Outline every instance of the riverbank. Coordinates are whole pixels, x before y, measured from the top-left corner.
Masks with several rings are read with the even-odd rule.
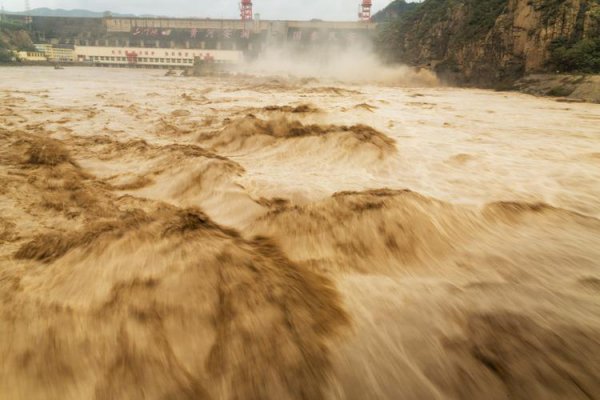
[[[579,101],[595,103],[600,103],[600,75],[550,74],[532,74],[521,79],[515,83],[514,89],[520,92],[537,96],[542,96],[555,97],[565,101]]]

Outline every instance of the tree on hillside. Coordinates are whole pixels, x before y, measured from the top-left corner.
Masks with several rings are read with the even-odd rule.
[[[372,19],[376,22],[382,22],[391,20],[396,19],[400,17],[404,14],[410,11],[415,9],[420,1],[407,2],[406,0],[394,0],[386,7],[375,14]]]

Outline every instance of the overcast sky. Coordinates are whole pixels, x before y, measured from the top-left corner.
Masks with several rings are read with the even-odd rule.
[[[151,14],[184,17],[190,16],[197,17],[226,18],[239,18],[238,5],[240,0],[30,0],[30,8],[37,8],[42,7],[72,9],[76,8],[97,11],[109,10],[114,12],[140,14]],[[333,20],[356,20],[360,0],[254,0],[254,13],[260,13],[262,19],[297,19],[304,20],[314,18]],[[25,0],[0,0],[5,9],[11,11],[20,11],[24,9]],[[380,10],[392,0],[374,0],[374,10]]]

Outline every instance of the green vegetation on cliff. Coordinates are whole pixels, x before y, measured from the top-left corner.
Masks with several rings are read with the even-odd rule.
[[[378,22],[383,22],[391,20],[396,19],[409,12],[415,9],[419,4],[414,2],[410,3],[406,2],[406,0],[394,0],[387,6],[383,9],[376,13],[373,17],[373,21]]]
[[[380,24],[377,42],[378,51],[387,61],[407,63],[414,65],[431,65],[439,73],[450,80],[480,85],[499,86],[508,84],[526,73],[550,71],[600,73],[600,0],[425,0],[384,23]]]
[[[592,0],[589,4],[582,3],[577,20],[574,33],[570,36],[561,36],[553,40],[549,45],[550,57],[548,63],[550,67],[560,72],[569,72],[600,73],[600,0]],[[581,34],[584,29],[586,22],[584,17],[587,13],[588,18],[587,25],[593,26],[592,33],[585,36]]]
[[[404,57],[406,51],[415,53],[415,49],[407,46],[407,41],[420,41],[431,35],[436,28],[448,28],[457,21],[462,26],[453,37],[440,37],[440,47],[452,40],[458,44],[469,42],[484,35],[493,27],[496,20],[506,7],[507,0],[427,0],[422,3],[412,3],[413,6],[383,26],[380,30],[377,44],[379,48],[389,61],[406,61]],[[436,43],[432,43],[434,47],[439,47]]]
[[[562,72],[600,73],[600,39],[593,39],[587,38],[572,43],[566,38],[562,37],[553,41],[550,46],[550,54],[549,65],[557,71]]]

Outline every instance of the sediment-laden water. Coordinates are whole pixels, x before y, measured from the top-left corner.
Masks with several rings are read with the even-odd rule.
[[[340,83],[333,80],[241,75],[224,78],[163,77],[160,71],[94,69],[2,68],[0,76],[0,399],[586,399],[600,397],[600,105],[560,102],[518,94],[440,87],[424,76],[409,75],[393,84]]]

